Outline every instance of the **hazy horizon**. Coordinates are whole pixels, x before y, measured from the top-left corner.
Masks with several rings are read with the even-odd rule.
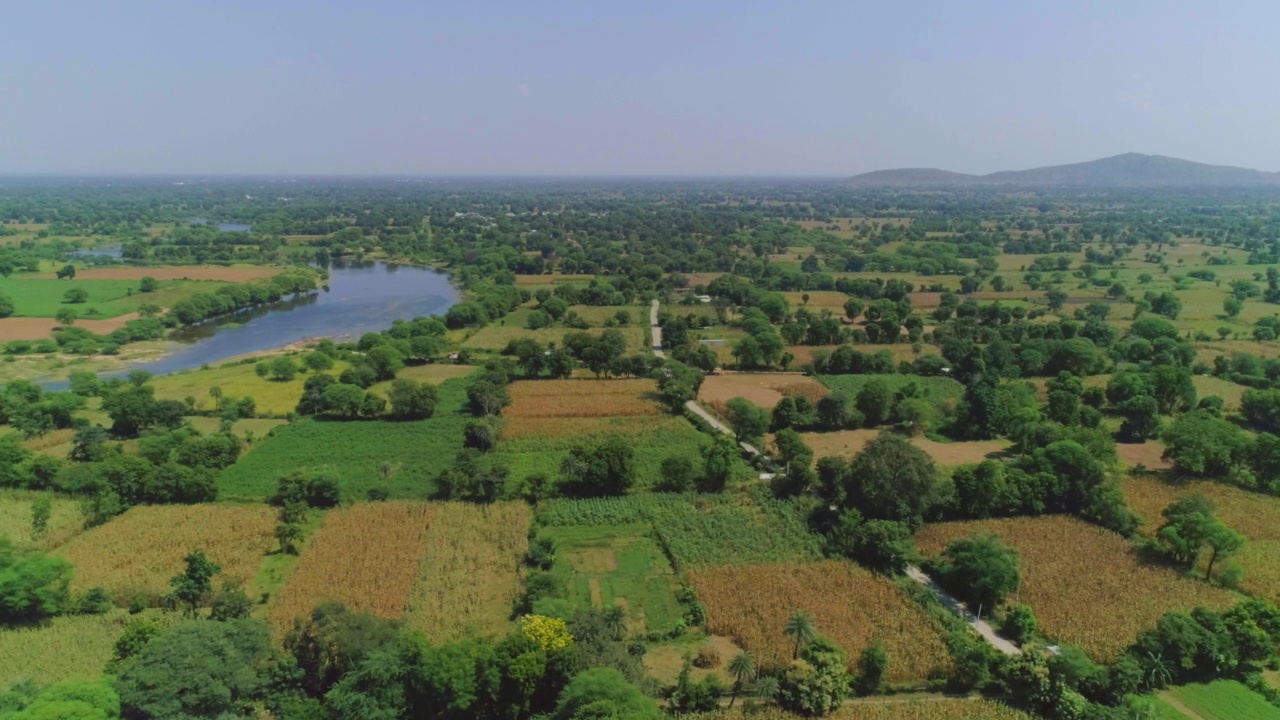
[[[923,2],[861,7],[839,2],[799,2],[776,7],[747,3],[680,4],[667,0],[618,8],[564,2],[431,6],[409,2],[154,4],[129,0],[106,7],[57,1],[11,8],[0,59],[0,176],[189,176],[504,178],[839,178],[877,169],[927,167],[974,174],[1081,162],[1132,152],[1268,171],[1280,171],[1280,144],[1274,141],[1280,98],[1263,88],[1280,70],[1271,35],[1280,7],[1261,2],[1212,7],[1190,2],[1075,3]]]

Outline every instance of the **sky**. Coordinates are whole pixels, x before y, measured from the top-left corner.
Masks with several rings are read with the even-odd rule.
[[[1229,2],[1124,0],[927,2],[650,0],[642,2],[269,1],[13,0],[6,4],[0,54],[0,174],[54,173],[239,174],[844,176],[885,167],[933,167],[977,173],[1077,162],[1131,151],[1280,172],[1280,51],[1275,38],[1280,6],[1275,0]]]

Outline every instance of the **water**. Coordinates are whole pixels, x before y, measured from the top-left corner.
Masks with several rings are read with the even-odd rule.
[[[252,227],[250,224],[230,223],[218,223],[218,230],[221,232],[239,232],[246,233],[250,231]]]
[[[171,338],[186,345],[162,359],[138,364],[106,377],[122,377],[130,370],[144,370],[159,375],[216,363],[238,355],[272,349],[302,340],[326,337],[341,341],[358,339],[364,333],[385,330],[394,320],[442,314],[459,299],[444,273],[430,269],[377,262],[335,262],[331,267],[328,288],[220,318],[203,325],[177,330]],[[47,389],[59,389],[67,383],[49,383]]]
[[[118,246],[101,248],[77,250],[66,253],[70,257],[84,258],[103,257],[119,260],[122,256],[122,248]]]

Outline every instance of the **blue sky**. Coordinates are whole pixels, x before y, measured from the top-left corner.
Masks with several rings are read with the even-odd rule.
[[[930,166],[975,173],[1078,161],[1131,151],[1280,171],[1279,2],[803,2],[476,2],[239,2],[80,2],[16,0],[6,6],[0,56],[0,173],[237,173],[847,175],[876,168]]]

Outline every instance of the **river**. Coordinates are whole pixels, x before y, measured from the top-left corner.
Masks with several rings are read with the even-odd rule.
[[[335,261],[329,268],[330,278],[325,289],[222,317],[199,326],[178,329],[169,338],[182,344],[176,351],[157,360],[135,364],[125,370],[104,375],[108,377],[124,376],[129,370],[145,370],[158,375],[217,363],[232,357],[276,348],[305,339],[326,337],[341,341],[358,339],[362,334],[386,329],[397,319],[407,320],[420,316],[441,315],[458,300],[458,294],[444,273],[427,268],[378,262]],[[46,383],[48,389],[57,389],[66,383]]]

